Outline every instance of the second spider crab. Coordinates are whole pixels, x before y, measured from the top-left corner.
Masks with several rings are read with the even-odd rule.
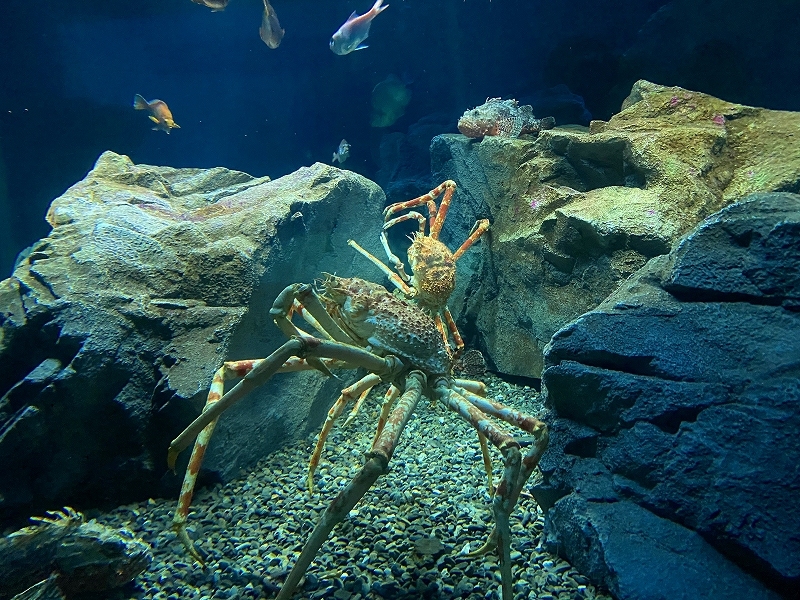
[[[464,343],[448,307],[447,303],[455,288],[456,262],[489,228],[489,219],[481,219],[476,222],[467,238],[456,251],[451,251],[439,238],[456,186],[455,181],[447,180],[426,194],[410,200],[391,204],[384,211],[385,222],[381,232],[381,240],[391,268],[350,239],[348,243],[382,270],[390,280],[407,298],[411,299],[432,316],[444,340],[448,343],[446,324],[453,342],[455,357],[459,356],[464,348]],[[387,233],[390,228],[406,220],[418,220],[419,230],[412,235],[412,242],[407,253],[412,275],[407,274],[403,263],[389,246]],[[428,218],[416,210],[410,210],[398,216],[393,215],[422,206],[427,208]],[[436,200],[441,194],[443,199],[437,207]]]
[[[190,553],[200,562],[204,562],[185,529],[197,473],[218,417],[229,407],[279,372],[315,369],[328,373],[333,369],[366,369],[369,373],[343,391],[335,406],[344,406],[349,398],[362,394],[382,380],[391,385],[382,405],[374,437],[364,465],[346,487],[339,491],[319,519],[277,597],[286,600],[291,595],[335,525],[343,520],[379,477],[385,474],[402,432],[423,396],[438,402],[471,425],[502,453],[505,469],[491,501],[496,525],[487,542],[474,556],[498,550],[503,600],[514,599],[511,573],[509,516],[547,445],[548,435],[544,422],[486,398],[483,382],[451,378],[453,356],[433,318],[418,306],[392,294],[383,287],[361,279],[328,276],[316,287],[306,284],[291,284],[278,295],[270,312],[275,323],[290,339],[266,358],[227,362],[215,374],[203,413],[170,444],[169,465],[174,468],[176,455],[195,441],[174,520],[174,529]],[[532,434],[535,441],[524,456],[516,439],[492,418]],[[291,320],[297,314],[316,331],[308,334]],[[224,395],[225,379],[243,378]]]

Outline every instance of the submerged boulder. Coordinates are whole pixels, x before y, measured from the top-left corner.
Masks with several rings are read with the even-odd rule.
[[[431,145],[433,180],[455,179],[459,187],[442,238],[448,244],[460,245],[477,218],[490,218],[493,226],[484,238],[485,256],[473,249],[459,261],[459,289],[453,296],[451,309],[475,344],[486,351],[494,369],[506,374],[539,377],[543,367],[542,350],[554,332],[601,302],[652,257],[668,253],[676,240],[707,216],[755,191],[800,191],[800,113],[769,110],[734,104],[697,92],[640,81],[635,84],[621,111],[607,122],[593,121],[590,128],[568,127],[542,131],[536,139],[486,137],[481,142],[452,134],[436,136]]]
[[[351,172],[317,164],[273,181],[226,169],[179,169],[134,164],[126,157],[106,151],[89,174],[52,203],[47,218],[54,230],[35,245],[10,278],[0,283],[0,485],[0,521],[67,504],[80,507],[119,503],[175,490],[180,478],[166,474],[166,450],[170,440],[201,411],[215,369],[225,360],[264,357],[285,340],[268,315],[277,292],[292,282],[311,282],[325,271],[356,275],[364,260],[346,245],[350,237],[377,253],[384,195],[375,184]],[[279,376],[221,418],[204,464],[207,474],[228,480],[278,446],[316,429],[342,384],[315,372]]]
[[[544,478],[532,491],[546,511],[546,544],[619,598],[773,598],[777,592],[793,598],[800,587],[800,521],[795,513],[800,485],[800,323],[800,196],[791,193],[754,194],[718,212],[681,240],[670,254],[656,257],[599,306],[557,332],[544,351],[543,393],[557,415],[551,427],[551,448],[540,463]]]

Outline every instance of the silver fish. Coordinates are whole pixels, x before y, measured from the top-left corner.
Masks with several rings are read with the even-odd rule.
[[[191,0],[195,3],[212,9],[212,12],[224,11],[230,0]]]
[[[338,147],[337,151],[333,153],[332,162],[339,162],[339,165],[342,165],[349,156],[350,152],[350,144],[345,140],[347,139],[342,139]]]
[[[285,31],[281,27],[274,9],[270,4],[268,0],[263,0],[264,10],[262,16],[262,22],[259,31],[260,37],[269,48],[276,49],[280,44],[283,38]]]
[[[379,13],[386,9],[390,5],[382,5],[383,0],[377,0],[372,8],[366,13],[360,16],[354,11],[347,20],[333,35],[330,41],[330,48],[335,54],[342,55],[348,54],[353,51],[363,49],[369,47],[361,43],[368,37],[371,22]]]

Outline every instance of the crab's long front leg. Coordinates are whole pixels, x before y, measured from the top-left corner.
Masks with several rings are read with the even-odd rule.
[[[509,519],[515,500],[512,496],[512,491],[518,480],[521,468],[521,455],[519,445],[509,434],[499,429],[485,414],[458,392],[445,386],[438,386],[433,394],[442,400],[446,405],[469,423],[499,449],[504,458],[504,473],[495,491],[492,504],[495,518],[495,528],[502,583],[502,600],[513,600],[513,595],[510,552],[510,526]]]
[[[267,382],[284,364],[290,357],[305,356],[311,358],[327,358],[365,369],[389,380],[393,379],[403,367],[402,362],[394,356],[380,357],[361,348],[313,338],[309,338],[289,340],[257,365],[240,381],[220,399],[212,405],[208,405],[204,411],[176,438],[171,442],[167,461],[172,469],[177,455],[188,446],[206,426],[223,412],[239,401],[251,391]]]
[[[409,374],[406,380],[405,390],[397,403],[380,435],[367,455],[366,463],[349,484],[340,492],[323,513],[316,525],[278,595],[276,600],[288,600],[335,525],[341,521],[364,495],[380,476],[385,473],[400,436],[421,397],[425,382],[425,375],[416,371]]]
[[[186,532],[186,522],[198,475],[203,458],[217,421],[215,418],[198,435],[185,473],[178,504],[173,520],[173,530],[189,554],[200,563],[204,565],[204,560]],[[241,377],[248,373],[261,362],[261,358],[252,360],[232,361],[224,363],[222,367],[215,372],[207,398],[204,410],[219,401],[223,394],[225,380],[237,377]],[[170,457],[170,466],[174,471],[174,457]]]

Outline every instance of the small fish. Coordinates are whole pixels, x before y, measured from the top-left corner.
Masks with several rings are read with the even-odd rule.
[[[259,33],[260,37],[269,48],[274,49],[279,46],[283,38],[285,32],[281,27],[274,9],[270,4],[268,0],[263,0],[264,8],[261,25],[259,29]]]
[[[338,147],[337,151],[333,153],[332,162],[339,162],[339,166],[343,164],[349,156],[350,152],[350,144],[345,140],[347,139],[342,139]]]
[[[136,110],[147,110],[151,113],[149,117],[156,125],[151,129],[165,131],[168,135],[171,129],[180,127],[173,119],[173,115],[165,102],[159,99],[155,99],[148,102],[145,98],[136,93],[133,105]]]
[[[377,0],[372,8],[365,14],[360,16],[354,11],[347,20],[333,35],[330,41],[330,48],[335,54],[342,55],[348,54],[356,50],[364,49],[369,47],[361,44],[368,36],[371,22],[379,13],[386,9],[390,5],[382,5],[383,0]]]
[[[230,0],[191,0],[195,3],[212,9],[212,13],[213,12],[223,11],[226,7],[229,4]]]

